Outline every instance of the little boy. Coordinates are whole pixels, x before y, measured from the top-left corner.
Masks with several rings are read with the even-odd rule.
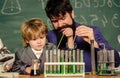
[[[15,72],[19,72],[21,74],[29,74],[31,73],[32,65],[32,60],[34,59],[38,59],[40,61],[40,65],[39,67],[40,73],[43,73],[44,71],[45,54],[45,50],[49,50],[54,49],[57,47],[54,44],[50,43],[48,43],[46,38],[47,32],[47,27],[43,21],[41,19],[37,18],[33,18],[29,20],[24,22],[22,25],[21,30],[22,37],[24,45],[24,47],[16,52],[15,55],[15,60],[13,64],[12,71]]]

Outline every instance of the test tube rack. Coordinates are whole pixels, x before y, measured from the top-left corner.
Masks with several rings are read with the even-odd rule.
[[[84,77],[85,75],[85,63],[83,61],[83,50],[75,49],[77,50],[65,50],[56,49],[52,50],[47,50],[45,56],[46,54],[46,62],[44,64],[44,73],[45,77],[50,76],[77,76]]]
[[[115,72],[115,67],[114,62],[115,64],[114,59],[114,50],[110,50],[104,49],[102,51],[101,49],[98,53],[97,51],[97,57],[98,63],[97,67],[98,71],[98,75],[116,75]]]

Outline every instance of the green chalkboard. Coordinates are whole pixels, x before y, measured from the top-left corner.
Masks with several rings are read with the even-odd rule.
[[[6,0],[7,1],[9,1],[10,2],[6,2],[6,6],[5,4],[5,0],[2,0],[0,0],[0,33],[0,37],[3,41],[3,42],[10,50],[10,51],[14,53],[17,49],[23,47],[22,42],[20,30],[21,24],[24,21],[31,18],[37,17],[43,19],[48,26],[49,30],[53,29],[53,28],[51,24],[49,19],[48,19],[44,10],[46,3],[47,0]],[[74,9],[75,15],[75,19],[76,21],[82,23],[80,24],[84,24],[93,25],[99,27],[104,36],[108,41],[111,46],[117,50],[120,51],[120,45],[118,42],[117,37],[120,33],[120,0],[71,0],[72,5]],[[3,6],[8,7],[15,6],[19,7],[19,12],[15,14],[6,14],[1,11],[5,10],[3,8]],[[17,11],[16,9],[15,13]]]

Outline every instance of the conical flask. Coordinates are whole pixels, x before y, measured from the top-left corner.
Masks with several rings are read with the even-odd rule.
[[[5,0],[5,1],[1,10],[1,13],[7,15],[12,15],[17,14],[21,12],[21,7],[18,0]]]

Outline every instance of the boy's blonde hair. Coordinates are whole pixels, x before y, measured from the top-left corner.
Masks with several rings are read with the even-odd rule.
[[[30,40],[36,39],[41,37],[45,37],[47,33],[47,26],[46,25],[41,19],[37,18],[33,18],[31,19],[26,21],[22,24],[21,31],[22,36],[23,40],[23,42],[24,46],[28,46],[29,45],[28,42]]]

